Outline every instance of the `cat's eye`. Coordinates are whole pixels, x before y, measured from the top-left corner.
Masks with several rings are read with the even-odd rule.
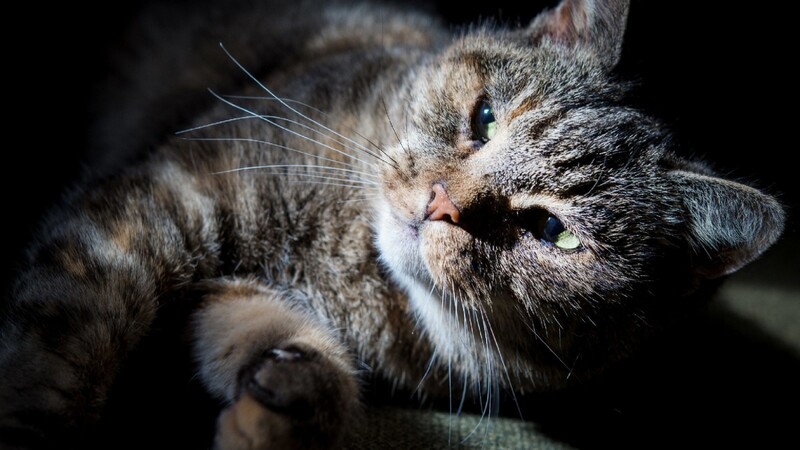
[[[579,250],[582,246],[582,243],[576,234],[568,230],[560,220],[546,210],[537,208],[532,208],[518,211],[515,220],[518,226],[531,234],[546,244],[551,245],[565,251]]]
[[[562,222],[557,218],[551,215],[549,215],[544,223],[542,233],[542,239],[550,243],[563,250],[574,250],[580,247],[581,245],[580,239],[573,233],[565,228]]]
[[[473,130],[476,139],[485,143],[492,139],[496,135],[497,124],[494,115],[493,109],[490,103],[485,100],[481,100],[478,104],[473,116]]]

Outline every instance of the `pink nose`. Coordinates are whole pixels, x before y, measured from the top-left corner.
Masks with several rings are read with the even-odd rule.
[[[453,223],[458,223],[460,219],[460,213],[458,209],[451,200],[443,186],[437,183],[432,186],[431,200],[427,208],[427,219],[432,221],[443,220]]]

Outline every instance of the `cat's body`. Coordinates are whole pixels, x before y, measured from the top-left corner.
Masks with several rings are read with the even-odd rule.
[[[702,280],[731,272],[758,255],[780,235],[783,212],[773,199],[745,186],[715,178],[702,165],[673,156],[669,136],[653,119],[621,105],[625,87],[609,75],[619,56],[628,2],[568,2],[521,30],[480,29],[455,39],[425,16],[377,6],[286,7],[285,12],[260,4],[219,19],[214,27],[238,32],[193,33],[203,20],[172,33],[169,47],[187,51],[188,42],[203,39],[198,55],[226,56],[216,42],[221,39],[234,57],[203,71],[204,58],[174,59],[181,52],[158,52],[129,75],[143,86],[124,92],[120,116],[107,118],[110,146],[119,142],[123,154],[159,142],[154,156],[71,196],[66,207],[50,219],[30,251],[30,268],[21,274],[5,310],[0,351],[0,425],[8,442],[27,444],[77,438],[101,417],[109,388],[162,309],[174,301],[192,304],[187,322],[198,375],[211,395],[224,401],[215,442],[222,448],[302,445],[326,447],[344,436],[359,407],[357,360],[391,384],[435,396],[465,393],[488,402],[500,387],[520,392],[557,388],[594,376],[631,352],[692,294]],[[203,95],[216,102],[199,114],[193,96]],[[164,135],[176,122],[194,129],[177,137]]]

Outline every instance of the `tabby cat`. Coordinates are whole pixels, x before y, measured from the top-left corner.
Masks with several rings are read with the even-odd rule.
[[[732,273],[755,258],[779,238],[785,217],[775,199],[746,185],[717,177],[704,163],[676,156],[670,134],[660,122],[624,104],[628,85],[615,77],[628,9],[627,0],[566,0],[519,29],[483,25],[455,35],[425,14],[385,5],[246,2],[230,10],[180,15],[180,26],[154,22],[140,29],[138,53],[100,125],[106,149],[104,174],[72,193],[43,226],[4,306],[0,332],[0,442],[14,446],[68,447],[90,442],[132,353],[156,333],[154,325],[176,302],[190,307],[188,318],[168,326],[187,327],[194,368],[208,395],[222,402],[214,438],[216,448],[325,448],[341,444],[359,420],[361,380],[382,379],[399,389],[419,390],[429,397],[462,395],[490,403],[502,390],[516,394],[567,387],[576,380],[590,380],[632,353],[688,303],[705,282]],[[117,170],[108,169],[113,161],[135,161]],[[152,146],[149,157],[134,157]]]

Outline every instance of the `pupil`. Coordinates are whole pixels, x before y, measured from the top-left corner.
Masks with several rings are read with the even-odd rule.
[[[481,113],[481,123],[485,125],[495,121],[492,111],[492,108],[487,105],[482,108]]]
[[[474,139],[479,140],[485,143],[492,139],[495,134],[497,126],[492,107],[490,103],[486,101],[480,101],[471,120],[472,130]]]
[[[545,224],[544,231],[545,238],[550,241],[555,241],[557,238],[565,229],[562,223],[556,218],[552,216],[549,216]]]

